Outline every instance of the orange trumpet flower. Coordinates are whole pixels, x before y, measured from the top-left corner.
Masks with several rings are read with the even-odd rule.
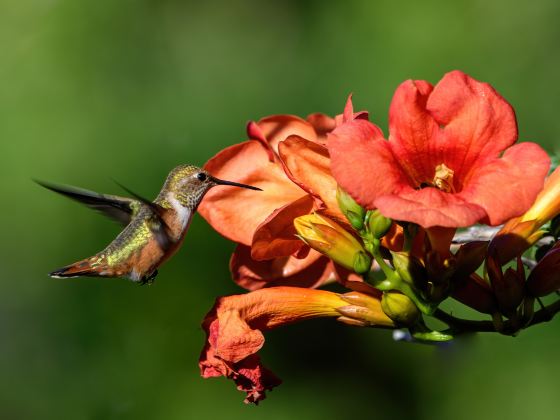
[[[245,294],[218,298],[213,308],[206,316],[202,324],[208,338],[201,355],[199,364],[203,378],[223,376],[233,380],[240,391],[247,392],[246,403],[257,403],[266,397],[266,392],[282,382],[270,371],[262,365],[257,354],[264,344],[264,332],[283,325],[320,317],[334,317],[340,321],[351,325],[373,327],[394,327],[393,321],[382,311],[380,299],[376,293],[368,294],[355,291],[343,294],[319,290],[291,287],[274,287],[255,291]]]

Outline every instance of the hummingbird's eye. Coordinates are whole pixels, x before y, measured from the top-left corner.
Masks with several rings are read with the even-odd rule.
[[[198,173],[196,176],[199,181],[203,182],[207,179],[207,175],[205,173],[201,172],[202,173]]]

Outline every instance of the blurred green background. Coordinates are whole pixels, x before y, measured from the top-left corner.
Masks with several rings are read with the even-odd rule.
[[[245,121],[276,113],[340,113],[349,92],[354,92],[356,109],[369,109],[373,120],[385,128],[389,103],[395,87],[409,77],[437,82],[446,71],[460,69],[492,85],[516,107],[521,139],[538,141],[551,152],[559,149],[560,69],[560,4],[557,0],[530,1],[264,1],[62,0],[0,1],[0,165],[3,225],[0,258],[0,419],[257,419],[396,418],[418,419],[553,418],[558,412],[560,320],[533,328],[514,339],[486,334],[462,340],[443,348],[392,342],[390,332],[349,328],[331,321],[314,321],[271,332],[262,354],[265,363],[286,381],[258,407],[245,406],[233,383],[223,379],[201,380],[196,363],[205,337],[198,325],[217,295],[242,292],[229,280],[228,259],[233,247],[197,216],[182,250],[162,270],[154,286],[140,287],[121,279],[80,279],[56,280],[46,277],[48,271],[98,251],[115,236],[120,227],[84,207],[33,185],[32,177],[120,194],[111,177],[146,196],[155,196],[169,170],[179,163],[201,164],[222,148],[245,139]]]

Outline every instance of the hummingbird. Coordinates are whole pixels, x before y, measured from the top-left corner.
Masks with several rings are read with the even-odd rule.
[[[159,194],[153,202],[145,199],[121,185],[133,198],[102,194],[73,187],[61,186],[41,181],[35,181],[40,185],[86,205],[121,223],[125,228],[106,248],[94,255],[49,273],[52,278],[63,278],[84,276],[99,277],[123,277],[142,284],[152,283],[158,273],[158,268],[176,252],[182,243],[197,208],[206,193],[213,187],[223,185],[263,191],[254,186],[218,179],[203,169],[192,165],[182,165],[173,169],[169,174]]]

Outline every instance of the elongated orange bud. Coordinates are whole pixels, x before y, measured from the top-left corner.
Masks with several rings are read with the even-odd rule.
[[[372,260],[358,240],[341,226],[330,219],[315,213],[307,215],[301,216],[294,219],[294,225],[299,237],[311,247],[327,256],[340,265],[357,273],[364,273],[370,270]]]

